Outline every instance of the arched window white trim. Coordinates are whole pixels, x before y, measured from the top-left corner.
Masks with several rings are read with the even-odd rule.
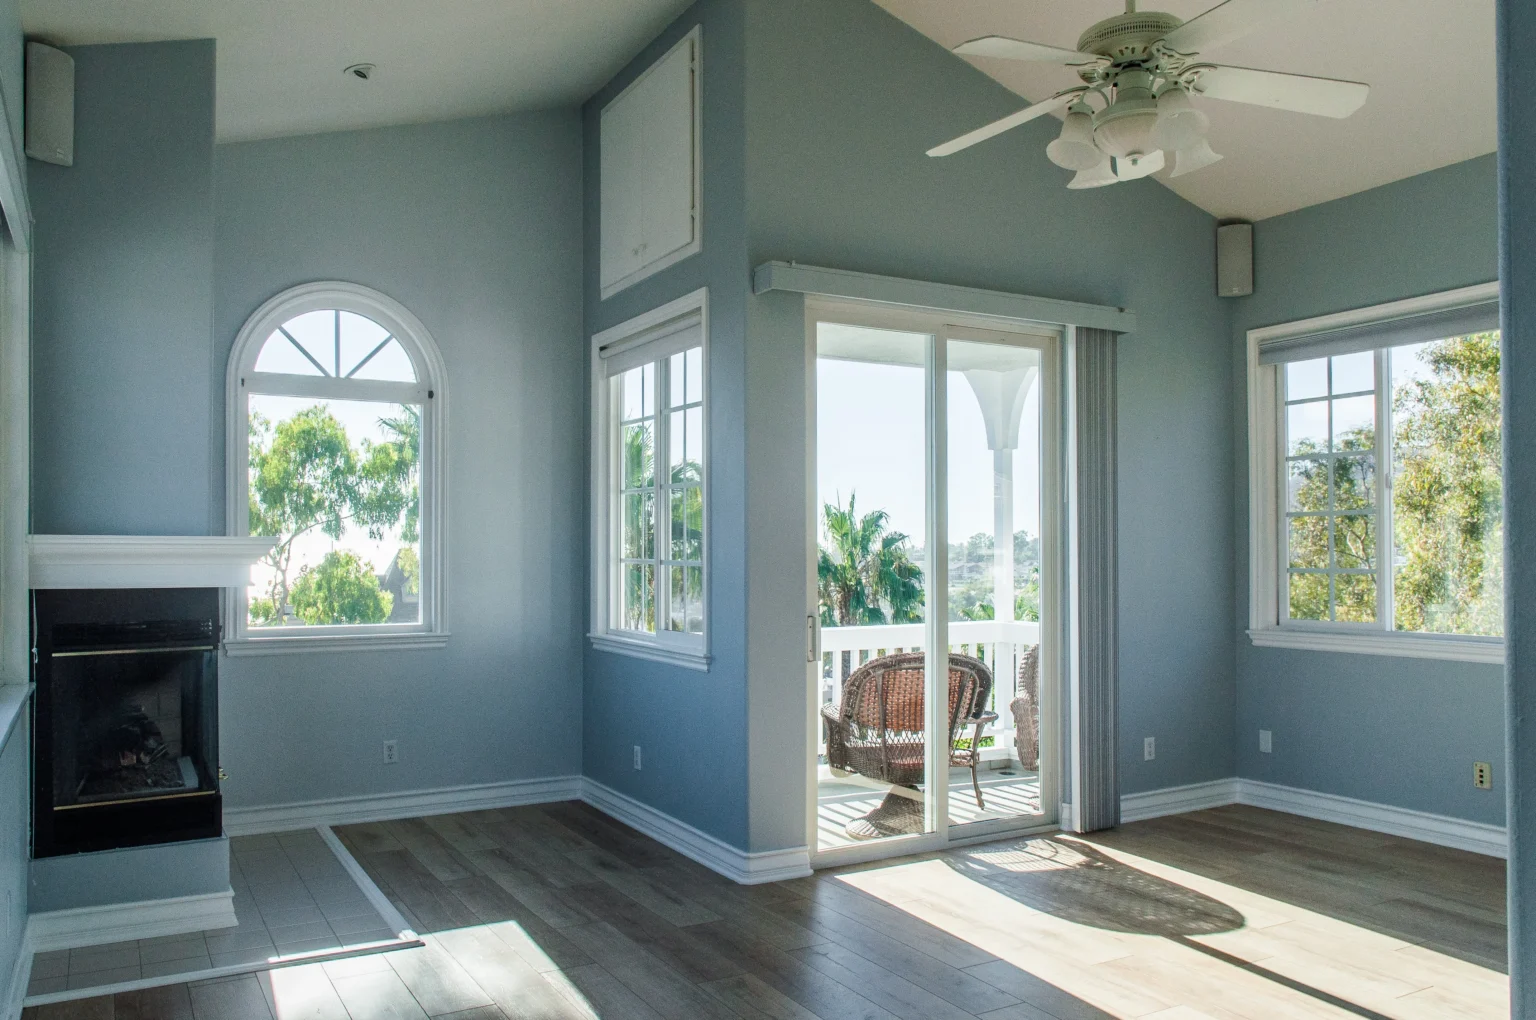
[[[275,295],[255,312],[237,335],[229,360],[226,387],[226,485],[228,534],[250,535],[250,433],[252,398],[291,398],[405,405],[420,409],[419,452],[414,480],[418,488],[418,619],[405,622],[307,624],[281,606],[266,623],[251,621],[249,591],[234,591],[228,601],[227,650],[234,655],[301,651],[444,646],[447,635],[443,596],[446,545],[447,376],[440,350],[422,323],[399,303],[377,291],[349,283],[329,281],[300,285]],[[323,340],[324,312],[335,312],[334,347]],[[299,338],[283,328],[299,320],[313,329]]]

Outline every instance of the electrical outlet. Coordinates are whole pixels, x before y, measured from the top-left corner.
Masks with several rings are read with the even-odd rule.
[[[640,745],[633,745],[633,769],[637,771],[642,770],[642,750]]]
[[[1262,753],[1272,753],[1272,731],[1260,729],[1259,732],[1259,751]]]
[[[383,745],[383,759],[385,764],[393,764],[398,763],[399,759],[398,750],[398,742],[395,740],[386,740]]]
[[[1493,775],[1491,762],[1474,762],[1473,776],[1474,780],[1474,786],[1479,789],[1493,789]]]
[[[1146,737],[1144,740],[1144,760],[1150,761],[1155,759],[1155,737]]]

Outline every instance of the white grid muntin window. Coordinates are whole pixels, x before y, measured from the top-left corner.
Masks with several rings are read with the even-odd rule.
[[[706,294],[702,290],[596,336],[593,347],[593,595],[591,639],[595,647],[701,669],[707,668],[708,595],[707,374]]]
[[[317,282],[288,289],[263,304],[241,329],[231,350],[226,385],[226,514],[230,535],[277,534],[277,550],[304,542],[331,546],[281,562],[259,564],[251,589],[230,592],[226,648],[233,655],[358,649],[444,646],[447,636],[443,599],[446,547],[446,373],[439,350],[425,327],[403,306],[375,290],[343,282]],[[268,478],[253,477],[265,467],[283,475],[282,460],[327,445],[331,454],[323,465],[288,467],[297,488],[290,499]],[[347,462],[355,467],[356,492],[333,482]],[[372,484],[392,460],[399,477],[394,486]],[[301,508],[321,497],[337,505],[324,513],[309,513]],[[271,574],[287,567],[287,583],[274,585]]]
[[[1431,434],[1476,430],[1479,413],[1467,412],[1466,393],[1484,382],[1482,418],[1497,404],[1497,283],[1251,331],[1249,335],[1250,576],[1250,636],[1257,645],[1479,661],[1502,661],[1499,491],[1496,419],[1483,423],[1494,436],[1480,456],[1465,457],[1459,437]],[[1450,443],[1453,472],[1482,471],[1485,526],[1480,540],[1444,556],[1425,549],[1448,539],[1435,531],[1440,511],[1429,482],[1446,481],[1446,466],[1433,464]],[[1426,563],[1437,559],[1460,585],[1455,595],[1440,601],[1424,596]],[[1462,402],[1428,406],[1454,390]],[[1479,524],[1461,505],[1457,522]],[[1458,407],[1470,425],[1445,412]]]

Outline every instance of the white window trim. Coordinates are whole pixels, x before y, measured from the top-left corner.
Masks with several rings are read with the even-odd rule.
[[[711,516],[713,511],[710,412],[711,408],[708,301],[707,287],[700,289],[591,337],[591,474],[590,487],[592,514],[591,607],[589,640],[594,649],[665,663],[699,671],[708,671],[711,660],[709,644],[712,627],[711,598]],[[601,353],[604,348],[624,347],[661,325],[691,316],[697,318],[703,346],[703,479],[704,501],[703,542],[703,577],[704,631],[702,635],[677,635],[659,629],[652,635],[612,628],[614,576],[610,553],[614,542],[612,496],[616,484],[609,380]]]
[[[248,456],[247,403],[244,382],[269,335],[281,324],[308,311],[336,308],[366,316],[392,332],[413,359],[423,390],[421,480],[421,623],[310,627],[248,629],[245,590],[226,590],[226,653],[235,657],[292,653],[443,648],[448,637],[444,588],[448,547],[446,522],[448,512],[447,465],[448,405],[446,368],[436,342],[419,319],[398,302],[373,289],[338,281],[322,281],[295,286],[272,297],[249,318],[237,336],[228,363],[226,386],[226,533],[236,536],[248,535]]]
[[[1499,284],[1494,282],[1252,330],[1247,333],[1250,623],[1248,635],[1255,646],[1489,663],[1504,662],[1504,640],[1496,638],[1397,632],[1380,629],[1282,620],[1280,610],[1280,511],[1279,366],[1259,364],[1259,349],[1264,342],[1355,326],[1388,319],[1419,315],[1499,298]]]

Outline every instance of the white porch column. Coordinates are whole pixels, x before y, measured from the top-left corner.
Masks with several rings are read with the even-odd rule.
[[[1009,371],[985,369],[967,370],[964,374],[977,399],[986,428],[988,445],[993,453],[993,482],[994,538],[992,571],[994,616],[998,635],[994,650],[993,675],[1000,730],[996,737],[996,748],[1013,748],[1014,732],[1008,706],[1014,697],[1016,684],[1015,649],[1008,630],[1015,619],[1014,590],[1015,554],[1014,462],[1024,405],[1040,374],[1037,367]]]

